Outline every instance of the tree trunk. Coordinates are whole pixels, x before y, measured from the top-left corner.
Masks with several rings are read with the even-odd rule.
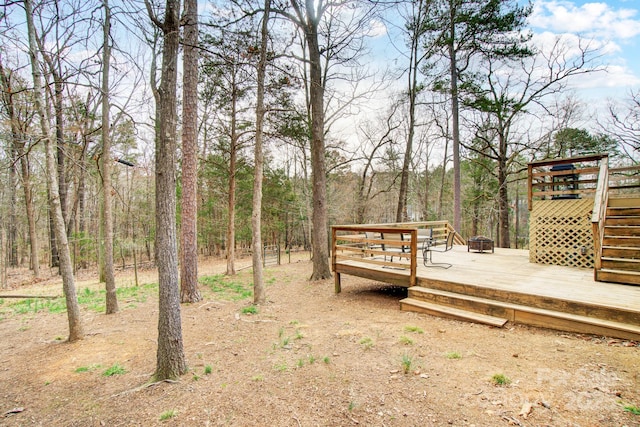
[[[307,24],[305,28],[306,39],[309,53],[310,71],[311,128],[311,150],[313,209],[312,218],[313,227],[312,234],[313,260],[313,272],[310,280],[320,280],[332,278],[329,261],[328,238],[327,226],[328,220],[326,194],[326,174],[324,132],[324,89],[322,84],[321,60],[318,39],[318,23],[314,18],[313,2],[307,1]]]
[[[452,125],[453,147],[453,181],[454,203],[454,229],[459,232],[462,232],[461,228],[462,224],[461,197],[461,177],[460,154],[459,110],[458,89],[458,78],[457,67],[456,50],[454,44],[455,34],[456,11],[453,0],[450,5],[450,19],[449,23],[450,27],[450,42],[448,46],[450,63],[451,94],[452,110]]]
[[[180,310],[180,301],[178,275],[176,217],[176,179],[175,175],[177,143],[176,131],[177,121],[177,67],[180,23],[179,14],[180,4],[179,0],[167,0],[164,22],[160,23],[153,15],[150,5],[146,2],[147,8],[151,17],[160,27],[164,35],[161,84],[158,91],[159,103],[157,107],[159,111],[158,133],[156,137],[156,260],[158,268],[159,288],[158,339],[156,375],[156,380],[176,378],[185,373],[187,369],[183,346]]]
[[[500,152],[498,164],[499,206],[499,237],[500,247],[506,248],[510,248],[509,212],[508,191],[507,176],[508,178],[507,167],[507,145],[502,131],[499,136]]]
[[[237,94],[235,80],[235,70],[232,84],[231,115],[231,137],[230,148],[229,171],[228,215],[228,224],[226,241],[227,241],[227,262],[226,275],[235,275],[235,217],[236,185],[237,151],[238,139],[236,127],[237,101]]]
[[[254,291],[254,304],[263,304],[266,300],[266,295],[263,277],[263,268],[261,226],[263,163],[264,159],[263,146],[263,122],[265,115],[264,99],[266,66],[268,50],[268,25],[271,0],[265,0],[264,7],[264,12],[261,29],[261,44],[257,75],[256,131],[254,153],[254,171],[252,217],[252,256]]]
[[[60,267],[63,283],[63,291],[65,295],[69,327],[69,341],[73,342],[83,338],[83,331],[77,298],[65,223],[62,213],[58,184],[58,178],[54,144],[52,144],[49,125],[45,113],[42,91],[42,84],[36,44],[35,30],[33,20],[31,0],[24,1],[29,37],[30,56],[34,86],[34,106],[39,117],[45,148],[47,181],[49,185],[50,205],[58,248]]]
[[[102,171],[103,195],[104,233],[103,239],[104,245],[104,264],[106,299],[106,314],[113,314],[119,310],[115,284],[113,247],[114,227],[112,209],[112,195],[111,172],[112,167],[111,152],[109,89],[110,55],[111,48],[109,44],[111,20],[111,12],[108,0],[103,0],[103,5],[105,12],[105,20],[103,26],[103,47],[102,94],[102,141],[103,145],[101,161]]]
[[[198,163],[197,159],[198,145],[197,123],[198,119],[197,111],[198,55],[198,31],[197,0],[185,0],[184,11],[183,101],[182,128],[182,193],[181,216],[181,257],[180,261],[181,275],[181,303],[193,303],[202,300],[198,287],[197,205],[197,171]]]

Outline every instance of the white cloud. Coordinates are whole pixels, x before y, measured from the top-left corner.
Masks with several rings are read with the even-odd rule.
[[[570,1],[554,0],[543,0],[535,3],[534,8],[529,20],[530,24],[535,28],[556,32],[569,33],[577,33],[587,37],[627,40],[640,35],[640,19],[638,19],[638,10],[629,8],[613,9],[609,4],[601,2],[586,3],[580,6]]]

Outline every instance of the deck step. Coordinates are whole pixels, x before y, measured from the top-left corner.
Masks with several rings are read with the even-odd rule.
[[[623,257],[607,257],[603,256],[602,259],[602,269],[627,271],[636,272],[640,271],[640,259],[629,258]]]
[[[603,246],[602,251],[603,258],[631,258],[640,259],[640,247],[613,246]]]
[[[597,271],[596,276],[597,276],[596,280],[601,281],[619,283],[635,285],[640,285],[640,272],[634,271],[621,270],[607,269],[604,268]]]
[[[484,324],[496,327],[502,327],[509,320],[488,315],[460,309],[458,308],[436,304],[411,298],[405,298],[400,301],[401,309],[407,311],[413,311],[425,313],[433,315]]]
[[[636,216],[610,216],[606,217],[605,226],[640,226],[640,215]]]
[[[401,308],[409,310],[426,305],[429,309],[420,311],[435,315],[446,315],[451,310],[485,316],[495,319],[500,319],[542,327],[571,331],[582,333],[599,334],[636,340],[640,340],[640,325],[636,325],[569,313],[527,306],[444,291],[412,286],[409,290],[410,297],[401,301]],[[448,306],[449,303],[465,305],[469,310]],[[450,301],[440,304],[432,300],[426,301],[421,298],[431,298],[432,297],[439,301]],[[464,320],[476,321],[469,317],[465,318],[460,318]],[[497,317],[495,313],[502,313],[503,317]],[[406,308],[402,301],[408,301]],[[485,312],[478,314],[477,309]],[[492,313],[493,315],[483,314]]]
[[[605,225],[605,236],[619,236],[640,237],[640,226],[632,225]]]

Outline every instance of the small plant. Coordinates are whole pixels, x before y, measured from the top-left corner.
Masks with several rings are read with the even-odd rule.
[[[77,373],[89,372],[94,370],[100,367],[100,365],[91,365],[89,366],[82,366],[75,369],[74,372]]]
[[[297,320],[293,320],[288,323],[293,326],[299,325],[300,322]]]
[[[315,356],[311,355],[310,356],[309,354],[308,359],[309,364],[314,364],[316,360]]]
[[[112,376],[125,374],[126,372],[125,368],[120,365],[116,363],[104,371],[102,375],[107,377]]]
[[[242,314],[257,314],[258,312],[258,310],[256,306],[254,305],[253,305],[246,307],[242,308]]]
[[[296,335],[294,337],[295,340],[299,340],[303,338],[304,338],[304,334],[299,330],[296,330]]]
[[[165,421],[175,417],[177,414],[175,410],[170,410],[163,412],[160,416],[160,421]]]
[[[329,364],[330,362],[330,358],[327,356],[326,355],[323,359],[323,361],[325,364]]]
[[[410,338],[406,336],[401,336],[399,340],[401,344],[406,345],[413,345],[414,343],[414,341]]]
[[[402,357],[401,365],[402,364],[403,371],[405,374],[410,373],[413,362],[413,357],[405,353]]]
[[[261,375],[256,375],[252,377],[252,380],[255,381],[263,381],[264,379],[265,378]]]
[[[210,365],[206,365],[204,368],[204,374],[206,375],[210,375],[212,372],[212,366]]]
[[[357,406],[355,402],[353,401],[352,400],[349,404],[348,409],[350,412],[354,410],[356,407]]]
[[[512,382],[511,381],[508,377],[503,374],[494,374],[492,377],[492,381],[495,385],[500,386],[504,386],[508,385]]]
[[[280,327],[278,332],[278,336],[280,339],[284,335],[285,329],[284,331],[284,327]]]
[[[284,337],[281,342],[281,347],[285,347],[289,345],[290,339],[289,337]]]
[[[460,353],[455,351],[450,351],[446,353],[445,356],[448,359],[461,359],[462,357]]]
[[[640,415],[640,406],[629,404],[627,404],[623,406],[625,412],[629,412],[635,415]]]
[[[373,341],[372,339],[368,337],[364,337],[359,341],[359,345],[360,343],[366,351],[367,350],[371,349],[374,345]]]
[[[415,333],[422,334],[425,332],[420,327],[416,326],[405,326],[404,329],[405,332],[410,332]]]
[[[193,375],[193,377],[192,377],[194,381],[198,381],[201,377],[194,372]]]
[[[287,364],[283,362],[283,363],[276,364],[274,365],[274,369],[278,371],[283,372],[288,370],[288,368]]]
[[[298,359],[297,363],[297,367],[300,368],[304,367],[305,361],[304,359]]]

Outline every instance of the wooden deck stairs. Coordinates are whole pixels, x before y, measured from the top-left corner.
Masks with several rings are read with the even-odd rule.
[[[635,285],[640,285],[640,197],[633,198],[610,198],[607,205],[602,248],[601,267],[596,269],[596,280],[601,281],[621,283]]]
[[[464,284],[442,283],[435,281],[408,288],[408,297],[400,301],[401,310],[416,312],[501,327],[510,322],[575,332],[610,336],[633,340],[640,340],[640,311],[622,311],[618,308],[613,309],[604,305],[599,305],[537,295],[520,293]]]

